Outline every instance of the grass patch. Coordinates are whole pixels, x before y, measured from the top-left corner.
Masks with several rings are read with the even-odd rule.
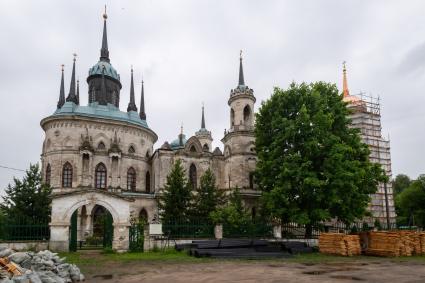
[[[67,258],[67,262],[76,264],[79,266],[83,266],[98,265],[103,263],[114,262],[123,262],[121,263],[136,261],[145,262],[166,262],[171,263],[175,262],[181,263],[185,262],[194,263],[199,262],[212,261],[212,259],[204,258],[197,258],[190,256],[184,251],[180,252],[173,249],[168,249],[164,251],[150,252],[137,252],[115,253],[105,253],[101,252],[93,254],[93,253],[78,252],[72,253],[61,253],[60,256]]]

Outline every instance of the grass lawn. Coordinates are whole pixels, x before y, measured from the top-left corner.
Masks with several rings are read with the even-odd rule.
[[[67,253],[61,253],[60,256],[67,258],[67,262],[76,264],[81,267],[99,265],[117,262],[123,263],[130,262],[145,262],[161,264],[162,263],[167,263],[171,264],[176,263],[201,263],[223,261],[231,261],[235,262],[239,261],[246,262],[255,260],[243,260],[198,258],[190,256],[185,252],[179,252],[172,249],[164,251],[152,252],[124,253],[89,253],[85,252]],[[425,263],[425,256],[399,257],[386,258],[367,256],[358,256],[348,257],[327,255],[316,252],[316,253],[305,254],[297,255],[291,258],[283,259],[271,259],[257,260],[260,261],[265,261],[303,263],[307,264],[357,262],[379,262],[383,261],[400,262],[412,262]]]

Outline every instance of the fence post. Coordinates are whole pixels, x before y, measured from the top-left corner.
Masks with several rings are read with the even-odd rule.
[[[273,225],[273,237],[277,239],[281,239],[282,237],[282,226],[280,224],[277,224]]]
[[[214,228],[214,231],[215,239],[222,239],[223,237],[223,225],[221,224],[216,224]]]

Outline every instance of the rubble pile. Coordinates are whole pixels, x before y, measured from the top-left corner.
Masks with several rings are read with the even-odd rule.
[[[61,258],[55,253],[53,253],[48,250],[37,252],[16,252],[7,248],[0,248],[0,283],[63,283],[84,281],[84,276],[76,265],[67,263],[65,262],[65,258]]]

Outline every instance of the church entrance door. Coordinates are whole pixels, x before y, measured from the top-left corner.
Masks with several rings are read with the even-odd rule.
[[[69,245],[69,251],[76,251],[80,249],[93,249],[112,248],[113,234],[113,219],[111,213],[105,208],[99,205],[95,205],[92,211],[91,215],[85,217],[92,217],[89,222],[91,227],[83,225],[88,222],[84,219],[85,215],[79,215],[79,211],[78,209],[72,214],[70,226]]]

